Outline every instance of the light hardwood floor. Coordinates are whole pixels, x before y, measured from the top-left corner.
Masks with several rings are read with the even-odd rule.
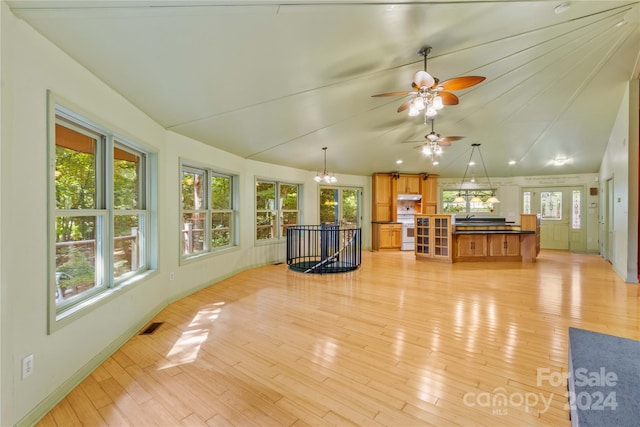
[[[640,300],[637,285],[626,284],[613,273],[610,265],[597,255],[579,255],[558,251],[542,251],[537,263],[465,263],[445,264],[416,261],[411,252],[363,253],[362,268],[352,273],[319,276],[290,272],[285,265],[266,266],[241,273],[168,306],[153,321],[164,322],[153,335],[136,335],[99,367],[39,422],[38,426],[281,426],[332,425],[401,426],[456,425],[519,426],[534,425],[569,426],[565,383],[555,377],[567,371],[568,326],[640,340]]]

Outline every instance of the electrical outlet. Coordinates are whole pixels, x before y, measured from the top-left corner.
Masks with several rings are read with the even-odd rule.
[[[173,281],[175,278],[174,272],[170,272],[169,277],[170,281]]]
[[[34,356],[33,354],[29,354],[22,359],[22,378],[23,380],[30,376],[33,372],[34,366]]]

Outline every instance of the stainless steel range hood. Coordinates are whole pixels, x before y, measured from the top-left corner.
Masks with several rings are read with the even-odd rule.
[[[398,194],[397,199],[398,200],[411,200],[416,201],[421,200],[421,195],[419,194]]]

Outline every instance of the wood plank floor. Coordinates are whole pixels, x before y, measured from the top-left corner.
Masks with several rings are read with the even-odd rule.
[[[241,273],[168,306],[152,321],[165,323],[152,335],[136,335],[99,367],[39,422],[38,426],[320,426],[329,425],[404,426],[485,425],[490,426],[569,425],[565,383],[556,378],[567,371],[568,326],[640,340],[640,300],[637,285],[624,284],[600,256],[542,250],[537,263],[467,263],[445,264],[418,261],[408,252],[363,253],[363,264],[357,272],[329,275],[306,275],[289,271],[285,265],[266,266]]]

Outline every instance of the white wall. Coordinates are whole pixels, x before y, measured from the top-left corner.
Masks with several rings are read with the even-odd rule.
[[[603,222],[604,214],[603,210],[607,202],[604,198],[606,182],[611,179],[613,183],[613,212],[611,228],[613,232],[613,245],[612,264],[615,271],[626,281],[632,283],[637,283],[638,270],[637,265],[638,207],[638,162],[630,159],[638,159],[638,118],[639,114],[638,103],[639,94],[638,85],[638,80],[633,80],[629,84],[619,109],[609,140],[600,170],[601,195],[600,228],[601,233],[606,233],[605,226]]]
[[[254,245],[254,202],[256,177],[304,184],[303,205],[304,223],[313,224],[318,222],[318,186],[313,180],[316,171],[305,171],[243,159],[165,130],[23,22],[15,18],[4,2],[0,2],[1,54],[1,85],[0,208],[0,370],[0,425],[29,424],[42,415],[123,341],[145,324],[159,310],[176,299],[245,269],[264,264],[285,261],[284,243]],[[82,318],[47,335],[47,223],[47,89],[71,102],[101,123],[158,153],[158,231],[159,268],[156,273],[88,311]],[[240,178],[240,246],[226,253],[179,264],[179,162],[181,158],[237,173]],[[337,175],[338,185],[364,188],[364,204],[370,207],[370,177]],[[28,379],[21,380],[21,359],[27,354],[34,354],[34,372]],[[364,228],[363,246],[370,244],[369,229]],[[370,223],[368,208],[362,224]],[[169,272],[175,272],[175,281],[169,281]]]

